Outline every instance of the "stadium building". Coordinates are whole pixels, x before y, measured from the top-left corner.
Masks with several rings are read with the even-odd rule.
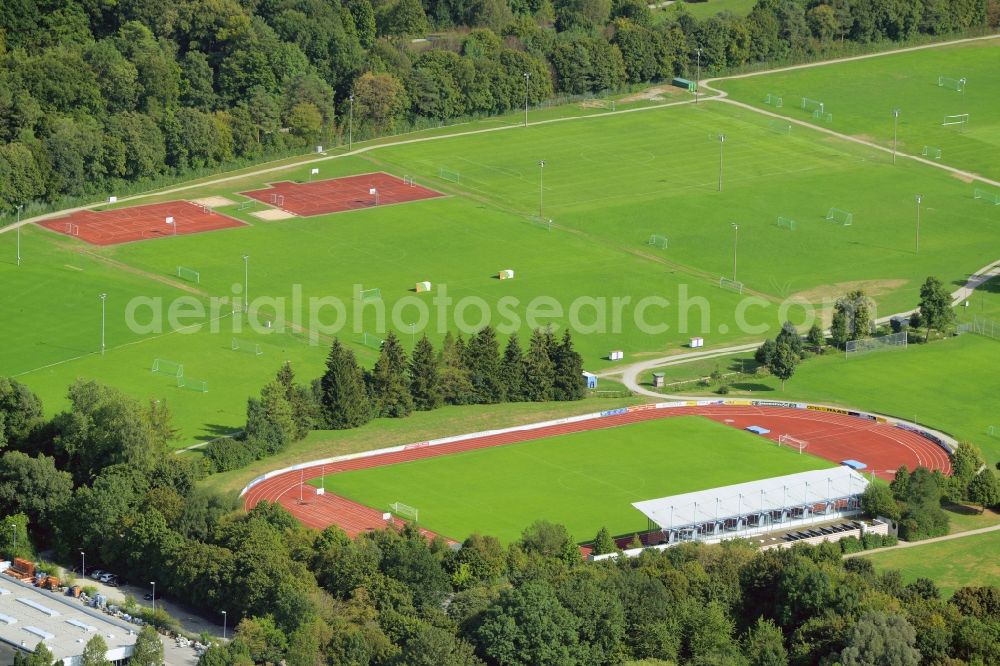
[[[693,541],[713,542],[728,538],[749,538],[780,530],[800,529],[815,524],[858,514],[861,510],[860,498],[869,482],[855,470],[843,466],[800,473],[638,502],[632,505],[648,518],[651,530],[661,530],[666,544]]]

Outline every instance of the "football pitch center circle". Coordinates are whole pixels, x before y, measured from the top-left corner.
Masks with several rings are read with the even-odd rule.
[[[249,484],[241,493],[246,511],[264,500],[280,504],[305,525],[320,529],[334,524],[353,537],[363,532],[387,528],[385,508],[374,508],[328,491],[321,495],[308,481],[327,475],[326,488],[337,484],[328,478],[339,473],[421,460],[452,454],[588,431],[605,429],[678,416],[702,416],[723,425],[744,431],[753,426],[769,431],[760,437],[776,447],[782,434],[808,441],[807,453],[834,463],[858,459],[868,464],[864,471],[889,481],[902,464],[912,469],[920,465],[950,474],[949,447],[954,445],[928,430],[894,418],[821,405],[742,400],[705,400],[643,405],[555,421],[412,444],[304,464],[262,475]],[[579,491],[582,482],[570,478],[582,476],[568,470],[552,479],[552,483],[569,491]],[[488,524],[469,530],[490,533]],[[465,534],[448,534],[455,538],[464,538]],[[593,486],[584,484],[583,490],[593,490]],[[635,479],[628,481],[634,489]]]

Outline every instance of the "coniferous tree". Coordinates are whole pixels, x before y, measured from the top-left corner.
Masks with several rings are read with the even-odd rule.
[[[395,418],[408,416],[413,411],[413,401],[406,376],[407,362],[406,354],[394,332],[390,331],[381,346],[380,355],[370,376],[370,385],[375,407],[376,415]]]
[[[525,367],[525,396],[527,400],[538,402],[552,399],[555,374],[555,368],[550,357],[549,348],[549,342],[552,336],[547,332],[537,328],[532,333],[524,363]]]
[[[444,338],[439,355],[439,377],[443,401],[453,405],[471,404],[473,391],[468,369],[465,363],[465,345],[461,335],[456,337],[449,331]]]
[[[501,375],[507,402],[519,402],[525,400],[525,370],[524,357],[516,334],[512,334],[507,343],[501,363]]]
[[[491,326],[486,326],[475,335],[471,337],[466,347],[464,356],[469,372],[469,377],[472,384],[474,402],[482,404],[498,403],[504,400],[503,384],[501,378],[499,345],[495,331]]]
[[[311,392],[305,387],[295,383],[295,375],[290,363],[286,362],[277,373],[277,380],[284,389],[285,397],[291,407],[295,428],[294,440],[298,441],[304,438],[314,426],[315,416],[314,402]]]
[[[326,371],[320,381],[320,401],[326,426],[332,429],[345,429],[357,427],[370,421],[372,417],[372,409],[365,385],[363,374],[352,352],[335,339],[326,363]]]
[[[568,328],[564,333],[561,343],[554,346],[555,353],[554,366],[554,399],[562,401],[579,400],[583,398],[586,390],[585,380],[583,376],[583,363],[581,355],[575,351]]]
[[[422,411],[433,410],[440,406],[443,401],[441,383],[439,373],[438,362],[435,358],[433,346],[425,335],[417,342],[410,360],[410,390],[415,408]]]

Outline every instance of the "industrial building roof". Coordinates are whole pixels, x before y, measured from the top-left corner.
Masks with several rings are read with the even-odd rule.
[[[99,611],[86,607],[77,599],[36,588],[5,575],[0,577],[0,641],[31,651],[43,640],[57,660],[62,659],[68,665],[76,663],[86,644],[95,634],[100,633],[109,647],[107,658],[113,661],[129,656],[136,639],[136,629]]]

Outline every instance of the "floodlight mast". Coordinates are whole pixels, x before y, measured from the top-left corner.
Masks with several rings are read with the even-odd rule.
[[[695,88],[696,95],[696,104],[700,103],[699,102],[700,92],[700,69],[701,47],[696,48],[697,58],[697,66],[696,83],[695,81],[696,89]]]
[[[19,204],[16,208],[17,213],[16,226],[16,266],[21,266],[20,237],[20,215],[23,208],[23,204]]]
[[[720,144],[719,177],[718,190],[720,193],[723,189],[723,150],[725,138],[726,138],[724,134],[721,134],[718,136]]]
[[[915,198],[916,204],[916,225],[915,248],[915,252],[919,254],[920,230],[920,216],[922,199],[922,195],[917,194]]]
[[[897,123],[899,115],[901,110],[899,108],[895,108],[892,110],[893,118],[893,164],[896,165],[897,143]]]
[[[539,218],[540,220],[544,219],[543,212],[543,175],[545,163],[544,159],[539,161],[540,174],[539,203]]]
[[[525,85],[525,94],[524,117],[524,126],[527,127],[528,121],[528,107],[529,85],[530,73],[526,72],[524,73]]]

